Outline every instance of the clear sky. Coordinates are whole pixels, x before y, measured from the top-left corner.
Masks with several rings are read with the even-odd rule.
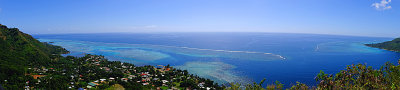
[[[0,23],[12,27],[16,27],[30,34],[78,33],[93,33],[116,32],[270,32],[301,33],[334,34],[345,35],[369,36],[392,37],[400,37],[400,0],[300,0],[0,0]]]

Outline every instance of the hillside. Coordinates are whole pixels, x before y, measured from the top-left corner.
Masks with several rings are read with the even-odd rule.
[[[398,38],[394,39],[395,40],[380,43],[372,44],[366,44],[367,46],[379,48],[392,51],[400,51],[400,38]]]
[[[5,83],[4,79],[8,81],[6,82],[15,86],[22,86],[17,84],[18,83],[25,78],[23,78],[24,73],[27,68],[27,66],[31,66],[37,64],[47,65],[52,59],[52,57],[56,57],[61,53],[66,53],[67,51],[63,48],[59,46],[55,46],[45,43],[43,43],[35,39],[31,36],[20,31],[16,28],[9,28],[6,26],[0,24],[0,81],[1,84]]]
[[[189,74],[187,70],[183,70],[175,69],[169,66],[145,66],[137,67],[132,64],[115,61],[109,61],[102,56],[94,55],[87,55],[83,57],[76,57],[70,56],[64,57],[60,55],[63,53],[67,53],[68,51],[61,47],[52,45],[48,43],[44,43],[37,40],[31,36],[20,31],[16,28],[10,28],[0,24],[0,89],[3,88],[6,90],[33,89],[54,90],[77,89],[85,88],[88,89],[125,88],[129,90],[158,89],[156,88],[194,89],[207,88],[216,89],[223,88],[209,79],[202,78],[192,74]]]

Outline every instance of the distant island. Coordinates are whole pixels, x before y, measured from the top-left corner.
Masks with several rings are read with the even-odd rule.
[[[398,38],[394,39],[395,40],[380,43],[372,44],[364,44],[367,46],[378,48],[387,50],[392,51],[400,52],[400,38]]]
[[[20,31],[16,28],[10,28],[0,24],[0,89],[10,90],[31,89],[58,90],[71,89],[110,90],[121,90],[125,89],[130,90],[166,90],[170,89],[179,90],[280,90],[284,89],[283,84],[276,80],[275,83],[264,85],[265,79],[258,83],[247,84],[245,85],[233,82],[228,85],[214,83],[214,81],[191,74],[186,70],[180,70],[168,65],[150,66],[136,66],[133,64],[116,61],[109,61],[101,55],[92,55],[88,54],[82,57],[60,56],[69,52],[65,49],[45,42],[40,42],[31,36]],[[336,74],[327,74],[322,71],[314,78],[317,84],[309,86],[299,82],[285,89],[289,90],[305,90],[309,89],[316,90],[332,90],[340,89],[349,90],[358,89],[362,90],[379,89],[388,90],[386,89],[400,90],[400,66],[387,63],[377,70],[363,64],[356,64],[348,66]],[[381,44],[370,44],[367,46],[376,47],[381,47],[389,50],[398,51],[400,38],[395,40]]]

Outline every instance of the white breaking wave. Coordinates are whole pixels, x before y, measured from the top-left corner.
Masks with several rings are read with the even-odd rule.
[[[240,53],[255,54],[262,54],[273,55],[278,57],[282,59],[286,59],[286,58],[280,55],[275,54],[271,53],[258,52],[246,51],[239,51],[225,50],[221,50],[207,49],[196,48],[184,47],[180,47],[178,48],[188,49],[195,50],[210,51],[220,52],[235,53]],[[165,46],[163,45],[157,45],[160,46]],[[169,47],[171,47],[170,45]]]
[[[257,52],[251,52],[247,51],[244,53],[259,53]]]
[[[264,54],[276,56],[282,59],[286,59],[286,58],[280,55],[275,54],[271,53],[258,52],[246,51],[239,51],[227,50],[223,50],[207,49],[199,48],[183,47],[172,46],[160,45],[154,45],[152,46],[157,46],[172,47],[186,49],[194,50],[209,51],[221,52],[234,53],[239,53],[254,54]],[[146,44],[149,45],[151,44]]]
[[[214,51],[221,52],[225,50],[223,50],[212,50]]]

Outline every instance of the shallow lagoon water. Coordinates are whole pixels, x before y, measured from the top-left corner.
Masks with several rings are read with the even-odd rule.
[[[220,83],[235,82],[246,83],[254,81],[259,81],[266,77],[269,84],[276,80],[283,82],[287,86],[293,84],[297,81],[313,85],[315,82],[314,78],[319,71],[323,70],[328,73],[335,73],[345,68],[346,65],[360,63],[364,63],[377,68],[387,62],[396,62],[399,58],[399,54],[397,53],[364,46],[363,44],[390,40],[393,38],[360,37],[327,35],[303,34],[265,33],[144,33],[128,34],[112,33],[110,34],[74,34],[52,35],[35,35],[40,41],[47,42],[54,42],[53,44],[62,46],[72,52],[68,55],[80,56],[84,53],[99,54],[106,56],[110,60],[127,62],[139,65],[164,65],[169,64],[181,69],[186,69],[191,73],[203,77],[212,79]]]
[[[186,47],[169,46],[161,45],[139,44],[112,43],[97,42],[79,41],[68,40],[51,39],[39,39],[40,41],[45,42],[53,42],[54,45],[59,45],[64,47],[72,53],[66,55],[83,55],[84,53],[105,55],[105,57],[111,60],[116,61],[121,61],[131,63],[138,65],[156,65],[163,64],[161,65],[170,64],[175,65],[176,68],[190,71],[193,74],[203,77],[212,79],[218,83],[225,83],[232,82],[236,81],[242,83],[247,83],[251,81],[246,77],[237,75],[236,71],[232,70],[236,67],[234,65],[228,64],[221,62],[217,62],[211,61],[211,59],[218,58],[226,58],[226,60],[235,61],[243,60],[248,61],[263,61],[282,60],[286,60],[283,56],[270,53],[263,52],[241,51],[222,50],[206,49]],[[183,56],[192,57],[191,60],[183,59],[176,59],[179,55]],[[202,58],[210,58],[208,59],[200,59]]]

